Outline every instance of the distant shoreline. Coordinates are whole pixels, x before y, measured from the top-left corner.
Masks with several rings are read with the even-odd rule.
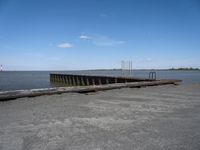
[[[0,71],[1,72],[30,72],[28,71],[33,72],[33,71],[36,72],[34,71],[41,72],[39,71],[45,72],[49,72],[64,71],[119,71],[123,70],[119,68],[117,69],[118,68],[115,68],[111,69],[87,69],[83,70],[85,69],[75,70],[6,70]],[[161,69],[156,69],[150,68],[152,69],[132,69],[134,72],[134,70],[149,71],[153,70],[156,71],[200,71],[200,68],[177,68]],[[129,70],[127,69],[122,69],[125,70]]]
[[[172,70],[183,71],[200,71],[200,69],[199,68],[195,68],[189,67],[191,68],[172,68],[168,70]]]
[[[171,68],[167,69],[131,69],[133,70],[137,70],[146,71],[144,70],[148,71],[150,70],[161,71],[200,71],[200,69],[198,68]],[[89,70],[79,70],[82,71],[106,71],[111,70],[116,71],[120,71],[123,69],[93,69]],[[126,70],[128,70],[127,68]]]

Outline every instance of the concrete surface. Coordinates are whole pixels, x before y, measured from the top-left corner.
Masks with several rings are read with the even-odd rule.
[[[121,89],[87,94],[67,94],[48,96],[44,96],[33,98],[23,98],[12,101],[0,102],[0,150],[89,150],[176,150],[196,150],[200,149],[200,84],[180,86],[169,85],[165,86],[150,87],[137,89]]]

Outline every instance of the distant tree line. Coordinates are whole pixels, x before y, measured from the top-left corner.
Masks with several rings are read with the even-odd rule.
[[[188,67],[184,68],[180,67],[182,68],[172,68],[168,70],[200,70],[199,68],[194,68],[190,67],[186,68]]]

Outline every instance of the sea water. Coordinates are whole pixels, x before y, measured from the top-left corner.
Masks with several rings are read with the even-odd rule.
[[[89,75],[93,75],[114,76],[130,76],[134,77],[147,78],[149,77],[149,72],[152,70],[132,70],[131,75],[129,75],[129,72],[123,72],[120,70],[87,70],[83,71],[4,71],[0,72],[0,91],[17,90],[31,89],[42,88],[47,88],[52,87],[54,86],[50,83],[49,76],[50,73],[63,73],[70,74]],[[157,79],[179,79],[183,81],[182,84],[187,84],[200,83],[200,71],[186,71],[166,70],[155,70],[157,75]]]

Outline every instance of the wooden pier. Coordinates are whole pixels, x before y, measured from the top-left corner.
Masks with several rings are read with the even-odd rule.
[[[81,75],[63,74],[50,74],[50,82],[53,84],[57,84],[67,86],[81,86],[98,85],[110,84],[119,83],[137,82],[148,81],[154,81],[156,80],[148,79],[139,78],[125,77],[120,77],[102,76],[97,76],[85,75]]]

